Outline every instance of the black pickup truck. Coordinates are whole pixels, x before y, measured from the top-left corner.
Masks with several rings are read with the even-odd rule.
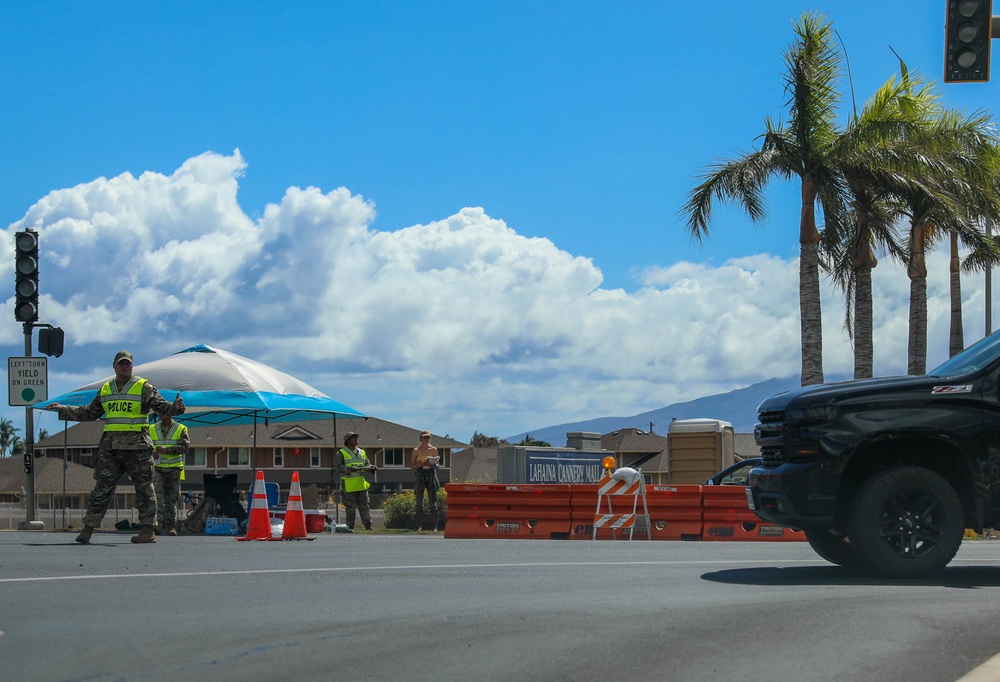
[[[754,431],[762,460],[749,474],[747,489],[748,504],[762,520],[804,531],[810,544],[821,557],[840,566],[865,569],[890,577],[913,578],[930,576],[942,570],[958,551],[966,527],[981,531],[1000,523],[1000,335],[998,331],[958,354],[925,376],[873,379],[799,388],[766,399],[758,408],[759,422]]]

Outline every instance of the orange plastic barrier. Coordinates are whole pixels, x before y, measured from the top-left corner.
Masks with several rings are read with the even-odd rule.
[[[652,540],[701,540],[703,508],[699,485],[646,485],[646,501],[650,522],[650,532]],[[595,510],[599,513],[622,513],[631,511],[631,501],[627,505],[613,502],[611,510],[602,502],[601,508],[597,510],[598,484],[574,484],[570,486],[572,498],[572,528],[570,539],[592,539]],[[620,529],[615,534],[609,527],[598,528],[597,539],[628,539]],[[633,539],[645,539],[645,532],[637,526],[633,534]]]
[[[556,484],[503,485],[499,484],[461,484],[447,483],[445,487],[447,494],[447,521],[444,534],[446,538],[504,538],[565,539],[569,537],[571,521],[570,485]],[[589,511],[592,523],[594,507]],[[593,504],[596,505],[596,485],[595,490]]]
[[[702,486],[701,491],[704,509],[704,527],[702,539],[708,541],[805,541],[805,533],[785,527],[770,524],[761,520],[748,508],[745,489],[741,486]]]

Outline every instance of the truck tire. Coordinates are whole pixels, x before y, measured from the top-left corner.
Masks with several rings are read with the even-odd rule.
[[[863,484],[856,495],[849,516],[848,532],[855,555],[867,567],[884,576],[899,578],[922,578],[936,574],[948,564],[957,552],[964,534],[964,517],[961,502],[956,492],[944,478],[930,470],[918,467],[905,466],[879,472]]]
[[[850,569],[862,567],[862,563],[855,554],[851,545],[842,537],[831,532],[823,531],[805,531],[806,538],[810,546],[820,557],[833,564]]]

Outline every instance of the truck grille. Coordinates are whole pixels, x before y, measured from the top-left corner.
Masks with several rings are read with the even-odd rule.
[[[764,466],[780,464],[784,459],[782,452],[782,447],[784,439],[784,429],[785,414],[781,411],[759,413],[759,422],[754,429],[755,441],[760,448]]]

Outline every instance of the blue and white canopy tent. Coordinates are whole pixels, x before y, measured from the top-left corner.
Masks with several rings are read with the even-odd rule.
[[[254,360],[224,350],[198,344],[161,359],[134,366],[133,374],[149,380],[166,400],[173,401],[179,393],[186,405],[186,412],[175,420],[190,425],[230,425],[253,424],[253,467],[256,471],[256,428],[258,423],[302,421],[334,418],[334,441],[336,445],[336,416],[367,418],[364,414],[339,402],[300,380]],[[34,409],[44,409],[52,403],[75,406],[88,405],[105,382],[113,378],[114,374],[49,400],[33,405]]]

